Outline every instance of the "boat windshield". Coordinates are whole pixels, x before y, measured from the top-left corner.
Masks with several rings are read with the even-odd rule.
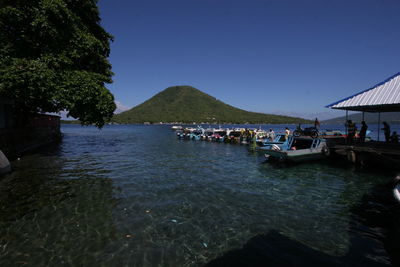
[[[281,142],[285,142],[286,138],[285,135],[278,135],[276,139],[279,139],[276,141]]]
[[[228,135],[231,136],[236,137],[240,137],[241,133],[242,132],[232,132]]]
[[[226,135],[226,131],[216,131],[215,134],[217,134],[221,136],[225,136]]]
[[[311,148],[313,141],[313,139],[294,139],[291,145],[291,148],[295,148],[296,150],[303,149],[307,149]]]

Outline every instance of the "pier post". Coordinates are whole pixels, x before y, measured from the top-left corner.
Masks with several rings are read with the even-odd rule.
[[[11,167],[10,163],[7,158],[1,150],[0,151],[0,176],[5,174],[11,171]]]
[[[346,141],[345,141],[347,145],[349,139],[348,139],[347,135],[348,137],[348,110],[346,110],[346,118],[345,123],[346,137]]]
[[[380,111],[378,114],[378,141],[380,141]]]

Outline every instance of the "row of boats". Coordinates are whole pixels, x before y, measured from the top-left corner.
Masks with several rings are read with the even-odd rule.
[[[227,128],[209,128],[205,129],[199,126],[196,128],[191,128],[193,127],[178,129],[177,132],[178,139],[209,141],[240,144],[248,144],[253,141],[262,140],[268,137],[268,133],[266,131],[259,129],[255,129],[235,128],[231,129]]]
[[[307,129],[299,134],[298,130],[291,134],[288,132],[275,134],[272,130],[268,131],[260,129],[230,128],[209,128],[205,129],[200,126],[193,128],[184,128],[180,126],[176,126],[172,128],[176,131],[178,139],[189,140],[196,140],[220,142],[229,143],[251,145],[258,151],[262,152],[268,160],[287,161],[300,162],[324,158],[331,154],[327,143],[337,143],[345,140],[346,134],[341,131],[333,130],[318,131],[318,129],[312,127]],[[306,133],[312,133],[309,135]]]

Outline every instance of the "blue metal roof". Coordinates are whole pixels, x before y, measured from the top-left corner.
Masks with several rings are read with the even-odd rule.
[[[400,72],[368,89],[338,101],[326,106],[327,108],[360,111],[375,112],[396,111],[400,111]]]

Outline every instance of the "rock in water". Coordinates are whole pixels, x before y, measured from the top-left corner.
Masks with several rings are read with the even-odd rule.
[[[7,173],[11,171],[11,167],[10,163],[7,158],[1,150],[0,151],[0,175],[6,174]]]

